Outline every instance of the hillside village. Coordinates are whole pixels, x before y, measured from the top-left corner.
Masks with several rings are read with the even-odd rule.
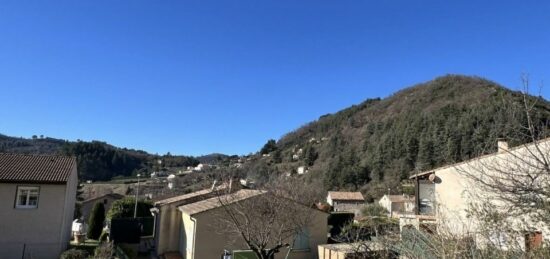
[[[545,101],[508,90],[483,79],[458,76],[446,76],[402,91],[386,99],[370,101],[332,115],[327,115],[275,141],[271,140],[257,153],[244,156],[213,155],[206,159],[169,155],[161,156],[90,143],[114,156],[136,154],[145,159],[132,171],[109,179],[93,177],[95,168],[104,172],[100,167],[89,167],[94,160],[84,153],[70,153],[76,150],[86,150],[86,142],[69,143],[55,140],[65,147],[47,144],[48,150],[42,149],[46,140],[39,138],[15,140],[6,136],[0,156],[1,217],[0,258],[148,258],[232,258],[313,258],[324,259],[347,258],[506,258],[515,256],[550,257],[545,237],[549,232],[548,223],[550,138],[545,135],[550,114],[550,105]],[[519,114],[527,117],[526,132],[517,132],[513,126],[525,120],[504,120],[513,107],[491,106],[486,103],[501,102],[501,97],[513,102],[541,101],[536,104],[537,110]],[[424,106],[412,106],[415,97],[428,93],[451,96]],[[460,90],[477,88],[487,110],[480,111],[481,104],[456,95]],[[444,114],[450,110],[476,111],[492,119],[455,114],[453,118],[433,114]],[[430,126],[421,126],[411,115],[417,108],[425,115],[420,120]],[[459,123],[455,132],[448,125],[452,122]],[[467,124],[471,119],[483,124]],[[402,116],[409,116],[408,121],[402,122]],[[402,130],[404,124],[414,125]]]

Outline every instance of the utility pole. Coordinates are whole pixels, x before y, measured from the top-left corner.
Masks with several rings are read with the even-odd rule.
[[[138,197],[139,195],[139,186],[140,174],[137,174],[138,179],[137,184],[135,199],[135,205],[134,214],[134,218],[138,217],[137,216]]]

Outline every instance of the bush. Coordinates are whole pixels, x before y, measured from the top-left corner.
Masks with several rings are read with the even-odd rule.
[[[60,259],[84,259],[88,258],[88,254],[87,252],[83,250],[80,250],[73,248],[63,252],[60,257]]]
[[[134,216],[135,202],[135,198],[131,197],[126,197],[126,198],[113,202],[110,209],[107,214],[107,218],[110,220],[114,218],[131,218]],[[138,200],[137,217],[151,217],[151,213],[150,210],[153,206],[150,201]]]
[[[113,257],[115,253],[115,247],[113,243],[111,242],[107,242],[109,243],[103,243],[98,246],[95,251],[93,259],[94,258],[108,259],[113,258]]]
[[[105,219],[105,210],[104,206],[102,202],[96,202],[91,212],[91,214],[88,223],[88,229],[87,234],[88,238],[92,239],[97,240],[101,234],[103,227],[103,226]]]

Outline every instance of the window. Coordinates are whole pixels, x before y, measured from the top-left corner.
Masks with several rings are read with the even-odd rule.
[[[309,238],[309,234],[307,230],[305,229],[304,229],[298,233],[294,241],[293,250],[308,250],[310,249]]]
[[[15,208],[27,209],[28,208],[38,208],[39,187],[23,187],[19,186],[21,187],[17,187],[17,194],[16,199]]]

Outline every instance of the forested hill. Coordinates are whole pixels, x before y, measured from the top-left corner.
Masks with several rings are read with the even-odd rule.
[[[406,179],[412,171],[429,169],[438,166],[463,160],[496,150],[496,138],[509,136],[525,118],[524,113],[514,113],[512,108],[522,104],[522,95],[483,78],[455,75],[448,75],[400,91],[384,99],[370,99],[334,114],[328,114],[286,135],[276,142],[270,141],[260,153],[267,153],[246,166],[246,170],[256,178],[267,178],[270,174],[283,173],[294,173],[299,166],[309,167],[308,179],[322,179],[325,189],[342,189],[361,190],[371,199],[378,198],[390,188],[394,194],[402,191],[402,180]],[[530,97],[538,101],[535,108],[539,120],[546,121],[550,118],[550,104],[542,98]],[[513,139],[510,144],[515,145],[524,140]]]
[[[195,166],[199,163],[198,159],[189,156],[157,155],[150,154],[144,151],[116,147],[100,141],[78,141],[74,142],[40,136],[33,136],[31,139],[10,137],[0,134],[0,152],[31,154],[58,154],[75,156],[77,158],[79,170],[79,178],[82,180],[109,180],[116,176],[121,177],[135,175],[138,173],[147,174],[153,171],[164,170],[168,170],[172,168]],[[158,163],[159,158],[163,163]]]

